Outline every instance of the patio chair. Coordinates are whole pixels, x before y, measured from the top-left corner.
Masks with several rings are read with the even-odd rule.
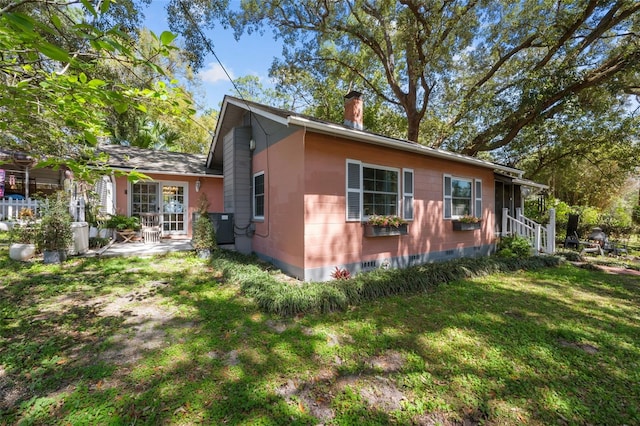
[[[575,214],[569,214],[568,219],[566,236],[564,244],[564,248],[572,248],[578,250],[580,242],[577,231],[578,231],[579,215]]]
[[[160,225],[160,215],[157,213],[141,213],[140,216],[141,232],[144,243],[159,243],[162,235],[162,229]]]

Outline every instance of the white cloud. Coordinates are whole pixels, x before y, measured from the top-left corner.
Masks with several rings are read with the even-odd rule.
[[[207,65],[205,69],[199,73],[199,75],[203,82],[212,83],[212,84],[217,83],[221,81],[228,81],[228,78],[224,70],[221,65],[217,63],[212,62]],[[232,79],[235,78],[232,71],[230,69],[226,69]]]

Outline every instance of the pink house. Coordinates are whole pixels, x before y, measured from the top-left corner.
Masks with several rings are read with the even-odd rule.
[[[505,213],[513,214],[522,203],[521,190],[523,186],[542,187],[522,178],[522,171],[486,161],[375,134],[362,130],[362,100],[359,92],[351,92],[345,99],[345,125],[340,125],[228,96],[224,99],[214,138],[206,162],[208,168],[222,170],[222,212],[233,215],[236,251],[254,253],[301,280],[327,280],[336,267],[349,269],[352,273],[382,267],[398,267],[464,256],[487,255],[495,251],[496,239],[506,221]],[[369,215],[398,215],[408,221],[406,232],[395,232],[400,235],[372,236],[366,224]],[[457,230],[461,216],[474,216],[482,220],[470,230]]]
[[[115,213],[131,216],[137,216],[141,213],[157,213],[160,217],[163,238],[190,238],[192,234],[192,216],[198,209],[198,202],[201,194],[205,194],[209,202],[209,211],[215,212],[223,209],[222,189],[223,179],[221,171],[205,167],[206,156],[201,155],[152,150],[116,145],[100,146],[100,151],[109,155],[108,164],[113,170],[127,172],[135,170],[148,176],[150,180],[131,182],[123,175],[106,176],[96,186],[101,198],[101,203],[108,213]]]

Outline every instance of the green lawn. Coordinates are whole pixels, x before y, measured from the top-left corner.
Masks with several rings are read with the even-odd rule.
[[[6,247],[0,250],[0,424],[244,424],[248,425],[325,424],[479,424],[640,424],[640,277],[609,274],[570,266],[492,276],[442,285],[427,293],[384,298],[340,312],[284,318],[263,314],[252,300],[242,296],[238,283],[225,281],[227,275],[191,254],[144,259],[74,259],[61,266],[44,266],[37,262],[21,264],[8,260]]]

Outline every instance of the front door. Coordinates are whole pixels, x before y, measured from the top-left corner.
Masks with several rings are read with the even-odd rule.
[[[186,200],[187,187],[187,183],[149,182],[141,182],[132,185],[131,208],[131,212],[132,216],[138,216],[142,213],[160,213],[160,220],[163,231],[163,235],[183,235],[187,233],[187,198]]]
[[[187,192],[187,184],[179,183],[163,183],[161,188],[162,198],[162,220],[163,234],[187,234],[187,200],[186,196]]]

